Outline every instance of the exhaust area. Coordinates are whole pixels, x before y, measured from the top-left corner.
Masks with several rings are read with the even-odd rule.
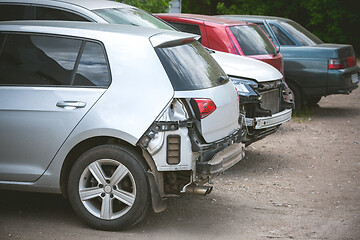
[[[213,187],[211,186],[202,186],[190,185],[186,187],[185,192],[185,193],[192,194],[200,195],[204,196],[208,194],[212,191]]]

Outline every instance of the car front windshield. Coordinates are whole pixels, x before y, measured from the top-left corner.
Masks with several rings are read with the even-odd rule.
[[[288,22],[279,22],[279,25],[285,30],[301,44],[304,46],[310,46],[323,43],[322,41],[306,29],[299,24],[295,22],[291,21],[286,21]]]
[[[196,90],[214,87],[224,84],[229,81],[224,72],[218,64],[198,41],[192,41],[191,43],[167,47],[159,47],[155,49],[164,68],[175,90],[179,91]]]
[[[151,28],[157,28],[169,30],[174,30],[172,27],[155,17],[148,13],[142,10],[135,8],[107,8],[105,9],[101,9],[93,10],[94,13],[105,19],[108,23],[119,24],[132,25]]]
[[[261,29],[256,25],[241,25],[235,26],[230,27],[230,31],[232,32],[239,44],[245,56],[257,55],[261,55],[274,54],[276,50],[272,43]]]

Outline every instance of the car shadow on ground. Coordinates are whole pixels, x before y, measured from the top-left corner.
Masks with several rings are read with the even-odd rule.
[[[242,176],[255,173],[261,173],[268,172],[266,173],[274,172],[290,168],[289,163],[286,159],[286,153],[281,154],[277,154],[277,155],[273,153],[263,145],[265,147],[257,148],[250,146],[246,148],[246,157],[238,163],[231,168],[226,171],[225,174],[228,175],[238,176]],[[271,161],[268,160],[271,159]]]
[[[151,210],[142,222],[127,230],[120,231],[127,234],[150,234],[155,233],[167,235],[172,232],[177,233],[184,232],[190,234],[198,233],[199,229],[203,231],[209,231],[206,221],[211,218],[216,222],[229,222],[239,221],[238,217],[240,213],[245,219],[252,207],[239,204],[236,208],[236,213],[232,212],[233,208],[229,202],[218,192],[207,196],[185,195],[181,195],[180,197],[168,199],[168,209],[160,213],[155,213]],[[2,218],[11,219],[16,222],[23,222],[22,228],[26,228],[31,229],[33,225],[42,229],[43,233],[49,232],[54,228],[76,228],[87,234],[95,231],[87,226],[76,216],[67,200],[60,195],[9,191],[2,191],[0,193],[2,197],[0,201],[0,223]],[[2,224],[3,231],[9,227],[5,226],[12,223],[8,222]],[[110,232],[104,232],[104,234],[113,234]]]
[[[319,118],[323,118],[324,117],[329,118],[327,117],[336,118],[343,118],[347,116],[359,116],[360,114],[360,108],[354,107],[350,107],[350,106],[345,108],[333,107],[326,107],[316,106],[311,109],[311,116]]]
[[[199,233],[199,231],[205,231],[216,234],[219,229],[209,229],[208,223],[208,219],[212,219],[215,225],[232,224],[249,221],[253,221],[251,216],[258,211],[252,207],[241,202],[235,206],[231,201],[228,196],[221,194],[226,179],[231,179],[235,176],[240,178],[248,173],[268,171],[270,167],[265,160],[268,157],[276,158],[277,156],[259,155],[259,151],[253,150],[247,152],[247,159],[243,160],[215,179],[213,192],[207,196],[189,195],[182,195],[178,197],[168,199],[168,209],[160,213],[155,213],[150,209],[148,214],[142,222],[135,226],[123,232],[129,234],[150,234],[154,233],[167,235],[172,232],[176,234],[180,233],[193,234]],[[6,218],[21,219],[25,222],[27,221],[40,227],[43,225],[50,228],[62,225],[63,228],[70,227],[75,227],[89,233],[93,230],[82,222],[74,213],[68,201],[60,195],[52,194],[21,192],[1,190],[0,207],[0,223],[2,217]],[[279,163],[283,164],[279,157]]]

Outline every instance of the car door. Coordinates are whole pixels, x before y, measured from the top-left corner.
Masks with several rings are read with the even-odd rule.
[[[67,137],[87,112],[102,95],[106,90],[110,82],[110,77],[106,58],[102,45],[95,42],[87,42],[82,40],[53,36],[22,34],[0,34],[0,173],[0,181],[17,181],[26,182],[36,181],[44,172]]]

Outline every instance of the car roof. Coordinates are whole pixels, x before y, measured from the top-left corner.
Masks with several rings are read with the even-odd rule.
[[[230,19],[234,19],[238,17],[241,18],[242,21],[251,20],[270,20],[281,21],[285,22],[292,21],[292,20],[286,18],[280,17],[271,16],[253,15],[219,15],[219,17],[233,17],[235,17]],[[228,19],[230,18],[226,18]]]
[[[6,3],[15,3],[36,4],[42,4],[50,6],[56,6],[60,4],[68,4],[83,8],[90,10],[109,8],[132,8],[132,6],[125,4],[113,1],[107,0],[6,0]]]
[[[177,17],[182,18],[193,19],[197,20],[206,21],[214,23],[216,23],[224,25],[240,25],[247,24],[243,21],[235,20],[217,17],[218,16],[212,16],[196,14],[190,14],[172,13],[164,13],[159,14],[155,14],[158,16],[162,16]]]
[[[170,36],[177,38],[192,38],[197,35],[188,34],[180,32],[154,28],[147,28],[136,26],[116,24],[107,24],[88,22],[64,21],[54,21],[34,20],[29,21],[6,21],[0,22],[0,31],[25,32],[37,33],[54,34],[99,39],[106,38],[107,35],[112,34],[122,34],[142,37],[148,39],[153,36],[163,34],[165,42]]]

